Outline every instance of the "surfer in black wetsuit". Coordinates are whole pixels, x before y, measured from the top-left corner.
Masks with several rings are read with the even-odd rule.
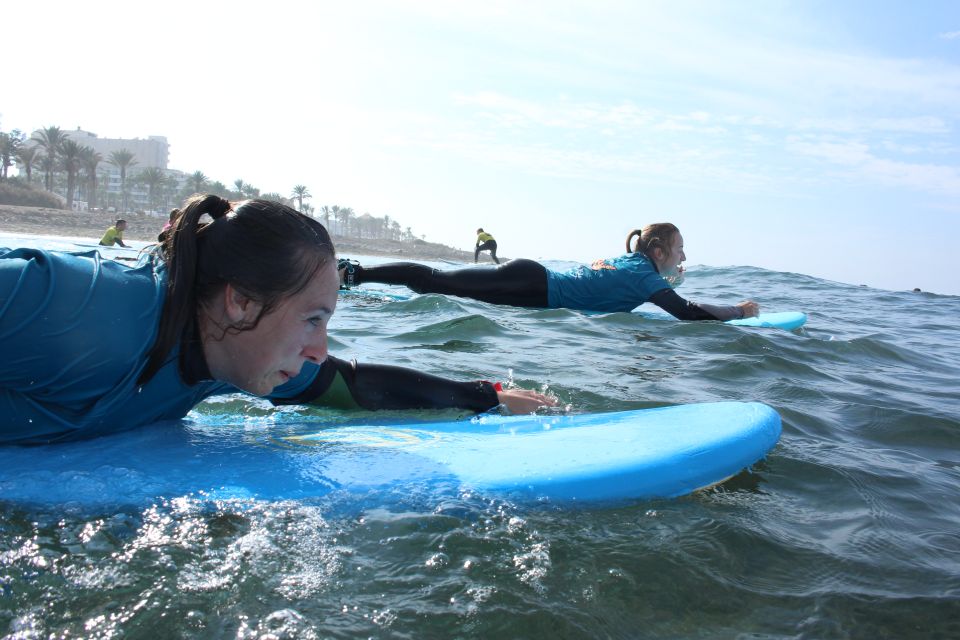
[[[658,223],[631,231],[626,240],[627,253],[618,257],[601,260],[563,272],[552,271],[534,260],[516,259],[499,266],[442,270],[410,262],[389,263],[364,267],[353,261],[341,259],[339,265],[342,283],[346,287],[368,282],[403,285],[418,293],[437,293],[471,298],[489,303],[532,308],[566,308],[601,312],[630,311],[648,300],[680,320],[731,320],[759,315],[759,304],[749,300],[733,305],[719,305],[687,301],[673,290],[682,280],[684,272],[681,264],[685,259],[682,235],[674,224]]]
[[[477,237],[475,249],[474,262],[477,263],[478,261],[479,254],[484,251],[489,251],[493,260],[497,264],[501,264],[496,254],[497,250],[497,243],[491,234],[484,232],[483,228],[477,228]]]

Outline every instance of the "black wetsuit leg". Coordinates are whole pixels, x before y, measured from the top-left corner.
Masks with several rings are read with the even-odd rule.
[[[500,262],[496,256],[497,244],[495,240],[488,240],[480,244],[475,247],[475,253],[474,262],[477,263],[480,252],[485,251],[490,251],[491,256],[495,263],[500,264]]]
[[[363,267],[355,267],[354,282],[358,284],[372,282],[405,286],[418,293],[436,293],[471,298],[489,303],[525,307],[547,308],[548,304],[546,268],[533,260],[517,259],[495,267],[473,267],[451,270],[439,270],[417,263],[403,262]]]
[[[496,241],[492,240],[488,242],[489,246],[490,253],[492,258],[496,264],[501,264],[496,254],[497,249],[497,245]]]

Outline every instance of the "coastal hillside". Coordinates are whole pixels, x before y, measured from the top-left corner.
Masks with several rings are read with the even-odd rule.
[[[117,214],[101,212],[76,212],[59,209],[0,204],[0,231],[9,233],[94,238],[99,239],[105,230],[115,222]],[[439,259],[457,261],[472,262],[472,252],[418,239],[408,241],[362,238],[334,235],[333,239],[339,255],[348,257],[352,254],[393,256],[408,259],[435,260]],[[142,214],[129,213],[123,216],[129,225],[123,236],[128,240],[150,241],[155,240],[164,223],[166,218]]]

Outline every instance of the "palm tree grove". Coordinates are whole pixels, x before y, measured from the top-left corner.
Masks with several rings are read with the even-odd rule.
[[[287,196],[274,192],[265,193],[242,178],[234,179],[229,187],[223,182],[212,179],[199,169],[190,173],[153,166],[138,157],[134,150],[122,148],[104,154],[72,137],[71,132],[56,126],[46,126],[28,135],[20,130],[0,131],[0,204],[63,210],[81,215],[86,212],[114,214],[118,216],[137,215],[164,217],[194,193],[212,193],[231,200],[261,198],[278,201],[319,219],[335,237],[407,242],[418,240],[413,231],[388,215],[376,216],[366,212],[359,214],[351,207],[340,205],[313,206],[314,197],[307,185],[295,184]]]

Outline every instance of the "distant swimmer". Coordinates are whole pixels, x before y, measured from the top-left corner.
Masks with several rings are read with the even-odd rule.
[[[496,254],[497,248],[497,243],[491,234],[484,232],[483,228],[477,228],[477,237],[475,251],[475,257],[474,262],[477,264],[479,253],[483,251],[490,251],[491,256],[495,263],[500,264]]]
[[[123,232],[126,228],[127,224],[125,220],[121,219],[118,219],[115,224],[107,229],[100,241],[99,244],[103,246],[113,246],[117,244],[122,247],[129,247],[123,241]]]
[[[495,268],[469,268],[441,270],[410,262],[389,263],[365,267],[355,264],[342,270],[341,278],[347,286],[370,282],[403,285],[418,293],[436,293],[471,298],[489,303],[534,308],[566,308],[601,312],[630,311],[648,300],[680,320],[729,320],[759,315],[759,304],[749,300],[733,305],[718,305],[689,301],[678,295],[673,289],[682,282],[684,270],[681,264],[686,258],[681,234],[675,224],[658,223],[631,231],[626,240],[626,254],[614,258],[602,259],[561,272],[552,270],[533,260],[517,258]]]
[[[175,208],[170,211],[168,221],[163,226],[160,233],[158,235],[158,242],[164,242],[167,236],[171,233],[176,221],[176,220],[180,213],[180,208]]]

